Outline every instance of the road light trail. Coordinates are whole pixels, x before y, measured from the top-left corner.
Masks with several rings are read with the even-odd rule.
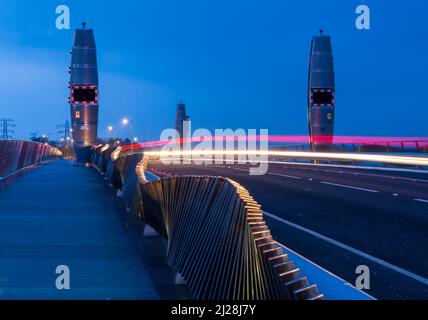
[[[159,150],[157,151],[144,151],[144,155],[160,157],[162,159],[168,160],[168,157],[195,156],[235,156],[258,157],[278,157],[315,160],[343,160],[348,161],[371,162],[402,165],[423,166],[428,166],[428,157],[406,156],[375,154],[340,153],[328,152],[316,152],[294,151],[259,150],[184,150],[186,151],[174,150],[170,151],[164,150]]]
[[[399,146],[414,145],[418,144],[421,147],[428,147],[428,137],[381,137],[359,136],[335,136],[333,143],[335,144],[350,145],[366,145],[389,146]],[[203,141],[243,142],[250,141],[266,141],[270,143],[309,144],[309,139],[307,135],[271,135],[265,136],[249,135],[247,136],[209,136],[203,137]],[[197,143],[201,142],[201,137],[193,137],[191,138],[183,138],[158,140],[142,142],[134,146],[132,148],[157,147],[169,144],[176,144]],[[125,150],[131,148],[131,147],[125,145]],[[324,139],[321,137],[317,137],[317,139]]]

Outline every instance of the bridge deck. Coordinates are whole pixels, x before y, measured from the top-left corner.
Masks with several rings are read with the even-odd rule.
[[[103,183],[102,178],[92,169],[74,166],[72,162],[58,161],[33,170],[0,193],[0,299],[160,299],[172,299],[185,297],[185,289],[171,284],[169,278],[171,271],[164,263],[160,240],[151,238],[143,240],[138,246],[124,226],[113,203],[114,195]],[[58,265],[67,265],[70,270],[70,290],[58,290],[54,284],[58,275],[54,272]]]

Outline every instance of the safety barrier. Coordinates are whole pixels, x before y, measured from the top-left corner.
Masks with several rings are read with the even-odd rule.
[[[41,162],[55,159],[61,157],[61,152],[56,148],[49,145],[29,141],[11,140],[0,140],[0,177],[6,177],[22,169]]]
[[[181,176],[148,181],[145,176],[146,160],[141,153],[125,153],[119,148],[109,151],[111,155],[110,159],[102,155],[110,148],[97,146],[92,149],[92,163],[110,179],[110,183],[117,188],[123,197],[132,215],[157,231],[167,241],[166,262],[185,279],[190,290],[196,299],[234,299],[238,300],[291,299],[323,299],[315,284],[310,285],[308,280],[272,236],[263,218],[261,207],[241,185],[227,178],[204,176]]]

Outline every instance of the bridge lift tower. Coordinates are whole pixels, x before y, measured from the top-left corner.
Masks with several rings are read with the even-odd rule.
[[[69,97],[71,116],[71,128],[74,144],[74,148],[78,162],[89,162],[90,148],[97,142],[98,118],[98,110],[99,106],[98,95],[98,77],[96,48],[93,30],[86,28],[86,23],[83,23],[81,29],[76,29],[74,35],[74,41],[71,55],[70,80],[69,84],[70,90],[70,97]]]
[[[313,151],[322,150],[329,150],[333,142],[335,107],[335,78],[331,40],[330,36],[323,35],[323,30],[320,30],[320,34],[312,38],[310,55],[308,85],[308,115],[309,137],[310,142]]]

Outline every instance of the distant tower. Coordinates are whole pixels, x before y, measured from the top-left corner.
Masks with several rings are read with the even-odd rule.
[[[96,143],[97,138],[99,101],[98,100],[98,76],[97,65],[96,48],[93,31],[92,29],[86,29],[86,23],[82,23],[82,29],[76,29],[74,35],[74,41],[71,55],[72,55],[70,71],[70,95],[71,117],[71,129],[76,153],[78,161],[84,162],[88,160],[90,147]]]
[[[68,120],[67,119],[64,125],[64,138],[66,141],[70,141],[70,124]]]
[[[12,129],[16,127],[15,123],[14,125],[14,120],[4,118],[6,119],[0,119],[0,139],[5,140],[13,139],[14,130]]]
[[[186,121],[187,118],[185,104],[181,101],[177,104],[176,113],[176,129],[178,132],[180,136],[180,138],[183,138],[183,131],[184,133],[183,126],[183,122]]]
[[[323,30],[320,30],[320,35],[312,37],[309,66],[308,91],[308,115],[309,135],[312,151],[329,149],[333,142],[335,105],[335,79],[331,41],[330,37],[323,35]]]
[[[64,141],[64,143],[68,144],[71,142],[70,125],[69,121],[67,119],[66,122],[63,124],[57,125],[57,136],[58,140],[63,141]]]

